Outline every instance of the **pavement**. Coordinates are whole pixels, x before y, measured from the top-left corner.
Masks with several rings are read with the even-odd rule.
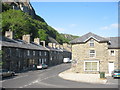
[[[69,70],[63,72],[59,74],[59,77],[63,78],[63,79],[75,81],[80,82],[92,83],[105,84],[107,83],[107,79],[105,78],[106,79],[101,79],[100,76],[100,74],[88,74],[76,73],[72,72],[70,68]],[[106,76],[109,76],[107,73]]]

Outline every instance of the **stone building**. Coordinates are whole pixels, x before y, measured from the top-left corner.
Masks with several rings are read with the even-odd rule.
[[[17,72],[23,71],[30,70],[36,67],[33,67],[40,64],[47,64],[48,66],[52,66],[60,64],[63,62],[63,58],[67,57],[70,58],[71,58],[71,52],[63,48],[63,46],[55,43],[49,43],[48,46],[45,46],[45,41],[40,41],[40,39],[35,37],[34,42],[32,42],[29,34],[27,35],[23,35],[22,40],[20,39],[15,40],[13,37],[14,36],[12,31],[6,31],[5,36],[6,37],[2,36],[0,38],[0,44],[2,47],[2,52],[3,50],[2,57],[2,61],[3,63],[2,68],[10,70]],[[42,45],[40,44],[41,42],[42,44]]]
[[[48,64],[49,58],[49,51],[44,47],[36,43],[38,43],[35,39],[35,42],[31,42],[30,39],[30,35],[23,35],[23,37],[21,41],[20,39],[16,40],[12,39],[10,35],[12,35],[11,31],[9,31],[6,33],[10,32],[8,35],[7,33],[5,38],[3,35],[0,39],[0,43],[2,46],[3,55],[2,56],[3,65],[2,69],[3,68],[17,72],[20,71],[28,70],[33,69],[33,65],[37,65],[43,63]]]
[[[48,47],[46,47],[50,50],[49,55],[50,56],[49,59],[50,60],[49,63],[50,66],[57,65],[63,63],[63,59],[66,58],[70,58],[71,60],[71,52],[67,50],[64,48],[62,47],[64,46],[56,43],[48,43]]]
[[[119,61],[119,57],[120,51],[119,53],[120,48],[120,44],[119,46],[118,42],[120,38],[120,37],[113,37],[105,38],[97,35],[90,32],[91,33],[88,33],[80,37],[75,39],[70,42],[72,45],[72,58],[74,61],[72,68],[72,69],[74,72],[85,73],[96,73],[94,74],[101,72],[103,72],[111,74],[111,72],[115,69],[116,69],[120,68],[119,64],[120,66],[118,59]]]

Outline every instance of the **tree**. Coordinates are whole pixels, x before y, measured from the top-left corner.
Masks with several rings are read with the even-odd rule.
[[[38,32],[40,40],[45,40],[46,41],[48,36],[45,31],[46,30],[41,29],[40,28]]]

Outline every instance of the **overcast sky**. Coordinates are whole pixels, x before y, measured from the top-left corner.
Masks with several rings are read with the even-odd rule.
[[[118,2],[38,2],[34,0],[36,2],[31,2],[32,5],[35,10],[36,14],[42,17],[47,23],[58,31],[58,32],[63,33],[76,35],[80,36],[85,34],[89,32],[92,32],[99,35],[106,37],[117,36],[118,34]],[[114,0],[110,0],[108,1],[112,1]],[[109,0],[105,0],[107,1]]]

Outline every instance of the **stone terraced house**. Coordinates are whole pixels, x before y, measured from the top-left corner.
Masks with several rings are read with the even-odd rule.
[[[120,59],[120,54],[119,49],[120,51],[120,46],[118,40],[119,42],[120,37],[109,37],[107,38],[99,36],[90,32],[91,33],[88,33],[80,37],[75,39],[70,42],[72,45],[72,60],[74,61],[73,64],[72,69],[74,72],[90,74],[98,74],[100,72],[105,72],[107,74],[111,74],[111,73],[114,69],[118,69],[119,68],[120,70],[120,64],[119,57]]]
[[[17,72],[22,71],[29,70],[33,69],[33,65],[37,65],[41,63],[49,64],[47,63],[48,61],[48,57],[49,53],[48,53],[49,51],[44,47],[33,42],[30,43],[30,35],[24,35],[23,38],[23,40],[18,39],[18,40],[11,39],[6,37],[2,36],[0,40],[0,44],[2,45],[2,50],[3,54],[2,57],[3,64],[2,68],[10,70]],[[42,60],[42,62],[39,61]],[[25,38],[27,39],[24,39]]]
[[[45,45],[45,41],[40,41],[40,39],[39,38],[35,38],[33,42],[32,42],[29,34],[25,35],[22,36],[22,40],[20,39],[14,39],[13,36],[13,32],[11,31],[6,31],[5,36],[0,36],[0,41],[1,49],[3,53],[2,54],[2,61],[3,63],[2,68],[10,70],[17,72],[19,72],[29,70],[35,69],[34,65],[35,66],[36,66],[40,64],[47,64],[48,66],[52,66],[60,64],[63,62],[63,58],[66,57],[71,58],[71,52],[64,49],[65,48],[60,48],[64,46],[54,43],[49,43],[49,45],[47,46]],[[52,44],[52,47],[48,46],[51,44]],[[55,47],[58,46],[59,46],[59,48]],[[42,46],[41,44],[42,42]],[[54,48],[53,46],[54,44]]]

